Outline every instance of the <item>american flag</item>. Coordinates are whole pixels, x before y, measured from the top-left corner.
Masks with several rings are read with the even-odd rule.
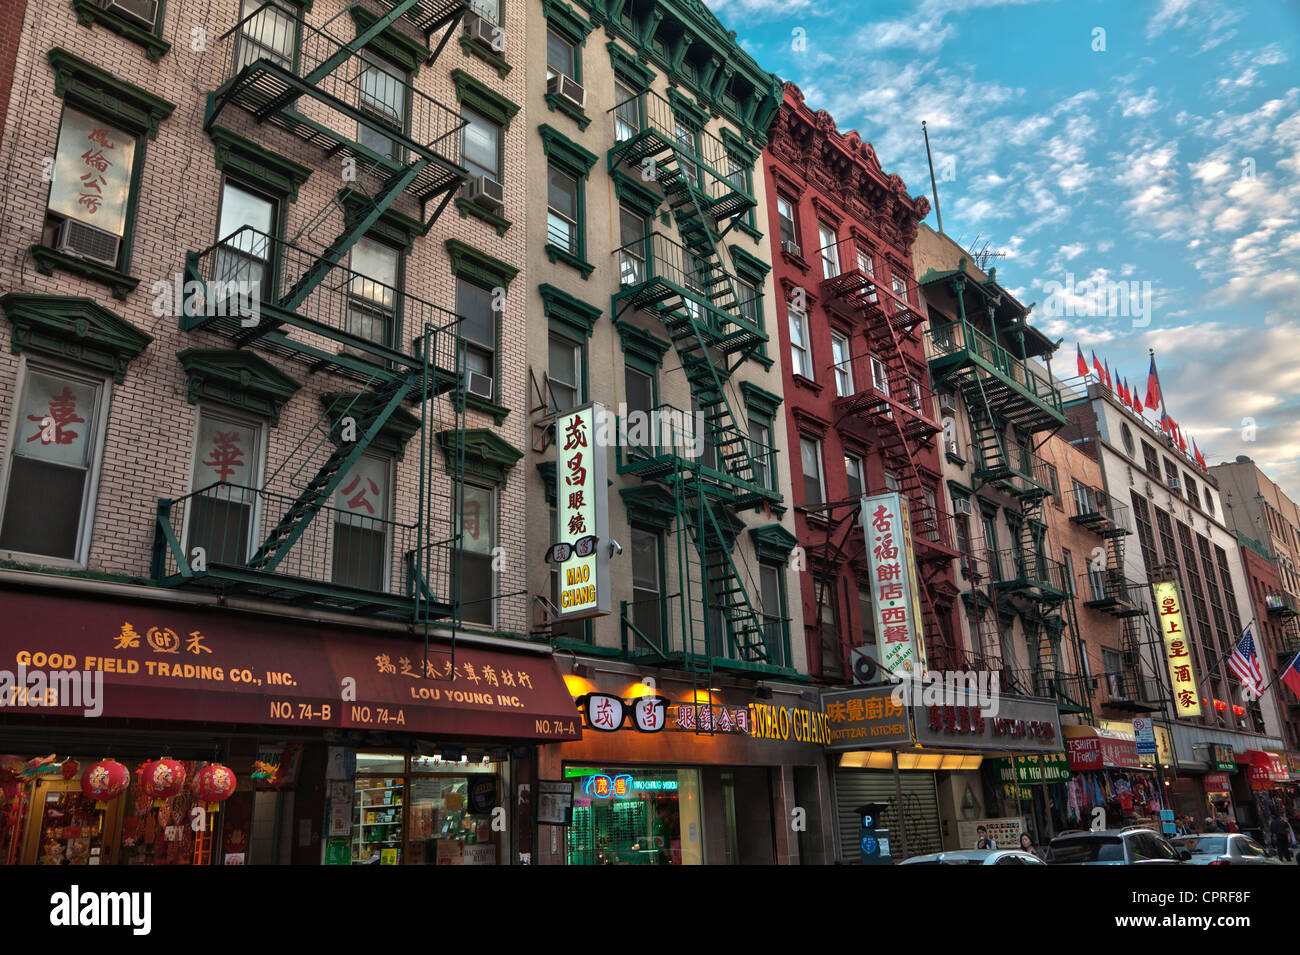
[[[1252,623],[1245,628],[1242,638],[1227,661],[1227,665],[1253,692],[1257,696],[1262,695],[1263,675],[1255,646]]]

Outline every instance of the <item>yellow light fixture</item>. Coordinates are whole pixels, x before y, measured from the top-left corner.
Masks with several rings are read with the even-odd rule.
[[[571,673],[562,675],[564,682],[571,696],[575,699],[595,691],[596,689],[595,685],[585,678]]]

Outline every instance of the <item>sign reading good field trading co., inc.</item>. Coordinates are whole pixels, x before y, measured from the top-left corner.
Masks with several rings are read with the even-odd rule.
[[[1199,717],[1202,711],[1197,684],[1194,673],[1190,642],[1185,631],[1179,591],[1176,583],[1172,581],[1162,581],[1154,583],[1157,616],[1162,634],[1170,674],[1174,704],[1179,718]]]
[[[605,409],[600,404],[591,403],[559,415],[556,421],[557,467],[556,479],[557,527],[556,546],[552,548],[560,577],[558,615],[564,619],[584,618],[610,613],[608,513],[607,449],[599,439],[604,425]]]
[[[897,676],[919,676],[926,668],[923,650],[919,593],[915,566],[907,499],[898,493],[862,497],[862,512],[867,542],[879,662],[884,669]]]

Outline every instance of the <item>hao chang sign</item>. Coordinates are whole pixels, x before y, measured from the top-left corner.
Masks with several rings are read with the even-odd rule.
[[[560,582],[558,615],[562,619],[579,619],[610,613],[610,606],[606,411],[600,404],[590,403],[559,415],[556,421],[557,468],[556,477],[557,528],[556,543],[550,550],[551,559],[557,564]]]
[[[918,676],[925,671],[919,597],[907,499],[898,493],[862,497],[862,515],[866,536],[879,662],[886,671],[897,676]]]
[[[1175,709],[1178,717],[1183,718],[1199,717],[1202,711],[1194,668],[1190,642],[1185,631],[1180,594],[1175,581],[1161,581],[1154,584],[1157,612],[1170,674]]]

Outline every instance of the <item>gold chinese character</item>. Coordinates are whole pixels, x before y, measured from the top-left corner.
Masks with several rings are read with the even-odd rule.
[[[212,650],[201,642],[206,638],[198,630],[191,632],[186,643],[186,651],[198,655],[205,653],[212,653]]]
[[[116,642],[113,649],[139,648],[140,636],[129,622],[123,622],[119,635],[115,638]]]

